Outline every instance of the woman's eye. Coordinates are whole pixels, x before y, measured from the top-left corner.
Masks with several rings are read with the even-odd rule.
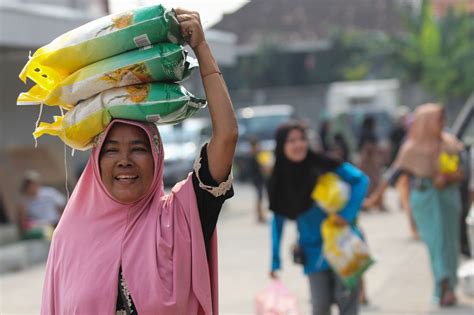
[[[107,153],[113,153],[118,152],[118,150],[114,148],[108,148],[104,151]]]
[[[139,152],[146,152],[147,150],[146,148],[142,147],[136,147],[132,149],[132,151]]]

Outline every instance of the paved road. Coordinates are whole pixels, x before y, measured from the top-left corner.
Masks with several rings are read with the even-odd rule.
[[[474,314],[474,299],[460,295],[460,306],[450,309],[440,309],[431,303],[432,282],[425,248],[422,244],[409,238],[408,226],[404,216],[397,208],[393,193],[389,193],[387,199],[390,210],[386,213],[374,213],[364,214],[361,219],[361,224],[367,236],[372,250],[378,261],[367,273],[366,280],[371,305],[362,309],[362,314],[432,314],[455,315]],[[236,315],[253,314],[255,295],[268,285],[269,247],[269,226],[256,224],[252,211],[253,197],[251,187],[244,185],[235,185],[236,196],[226,204],[219,223],[220,307],[222,315]],[[0,314],[17,315],[38,314],[41,286],[44,264],[28,270],[0,277]],[[308,288],[308,284],[299,267],[292,264],[289,257],[289,247],[296,238],[295,227],[291,224],[286,227],[282,251],[284,270],[281,275],[284,282],[292,292],[298,296],[301,314],[310,314]]]

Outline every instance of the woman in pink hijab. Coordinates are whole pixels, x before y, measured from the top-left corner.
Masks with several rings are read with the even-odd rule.
[[[233,195],[231,180],[231,165],[238,133],[234,111],[223,79],[205,40],[198,13],[176,9],[182,30],[199,61],[201,74],[213,124],[213,133],[209,143],[204,145],[194,165],[194,169],[185,180],[175,185],[169,195],[165,195],[163,189],[163,146],[155,124],[118,120],[114,120],[98,139],[85,169],[69,201],[53,237],[48,260],[43,295],[41,314],[114,314],[165,315],[218,314],[217,285],[217,248],[215,226],[223,202]]]
[[[414,113],[414,121],[410,128],[407,139],[402,145],[392,166],[386,175],[385,181],[373,198],[381,199],[385,188],[391,183],[395,183],[401,175],[407,177],[409,189],[409,201],[404,205],[412,215],[420,237],[428,249],[434,284],[433,300],[441,306],[450,306],[456,304],[455,290],[457,282],[457,274],[459,247],[459,235],[461,204],[459,185],[464,176],[462,165],[455,165],[453,170],[447,172],[441,167],[440,156],[447,155],[453,157],[458,157],[463,149],[463,144],[456,138],[443,130],[445,118],[444,108],[437,104],[425,104],[418,107]],[[378,200],[368,200],[369,204]]]

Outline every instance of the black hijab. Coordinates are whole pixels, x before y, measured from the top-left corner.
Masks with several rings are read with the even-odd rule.
[[[311,198],[311,193],[317,180],[318,176],[328,171],[331,171],[341,165],[341,161],[309,150],[306,157],[303,161],[295,163],[286,158],[284,151],[284,145],[291,130],[300,130],[306,137],[306,129],[300,124],[296,122],[289,122],[279,127],[276,133],[275,164],[268,183],[269,205],[270,210],[293,220],[297,218],[297,216],[310,208],[314,202]]]

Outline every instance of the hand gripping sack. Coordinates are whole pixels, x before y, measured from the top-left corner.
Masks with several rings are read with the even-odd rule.
[[[339,178],[337,174],[331,172],[327,172],[319,177],[311,195],[312,199],[326,212],[330,214],[339,212],[346,204],[349,198],[350,194],[350,186]]]
[[[180,44],[184,43],[174,11],[165,9],[162,5],[154,5],[107,16],[90,22],[58,37],[49,44],[38,49],[29,59],[20,74],[20,78],[24,83],[28,77],[45,90],[49,90],[75,71],[88,65],[96,62],[127,51],[157,43],[168,42]]]
[[[362,275],[374,262],[369,252],[368,246],[356,232],[349,225],[343,226],[336,225],[333,220],[333,216],[331,216],[324,220],[321,227],[323,240],[323,250],[324,256],[333,270],[339,277],[347,288],[354,288],[358,283]]]
[[[113,88],[155,81],[166,82],[173,82],[185,80],[197,66],[197,61],[187,56],[187,52],[179,45],[168,43],[164,43],[126,52],[94,63],[78,70],[48,90],[37,85],[25,93],[21,93],[16,105],[36,105],[41,104],[52,105],[58,105],[66,109],[70,109],[77,104],[80,100],[84,100],[108,89]]]
[[[449,154],[445,152],[442,152],[439,156],[438,163],[439,165],[439,169],[440,173],[445,174],[450,174],[454,173],[458,170],[460,162],[459,157],[457,154]]]
[[[115,118],[153,122],[160,124],[168,124],[177,123],[193,115],[197,110],[206,106],[206,101],[196,98],[181,85],[174,83],[163,83],[156,82],[146,84],[134,85],[107,90],[91,98],[81,102],[63,116],[55,116],[54,123],[41,123],[33,133],[34,137],[38,138],[45,134],[58,136],[68,145],[74,149],[85,150],[93,146],[96,136],[106,129],[111,120]]]

